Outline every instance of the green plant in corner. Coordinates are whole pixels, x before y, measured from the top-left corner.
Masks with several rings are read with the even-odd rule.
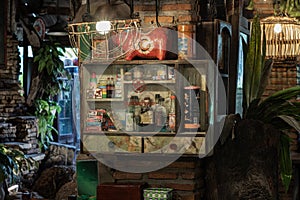
[[[57,132],[53,125],[56,114],[60,112],[61,108],[54,100],[54,98],[60,91],[64,90],[64,81],[60,77],[64,77],[68,79],[72,78],[68,71],[64,67],[64,63],[60,58],[65,50],[63,46],[59,43],[51,41],[42,45],[43,46],[34,53],[34,62],[36,69],[37,73],[33,75],[31,82],[31,86],[29,94],[27,100],[27,104],[31,107],[30,111],[33,115],[37,117],[39,130],[38,133],[39,144],[41,149],[47,149],[48,143],[53,140],[52,134]]]
[[[250,42],[245,64],[244,73],[243,93],[244,98],[243,103],[243,119],[253,119],[262,121],[262,122],[271,124],[281,131],[279,153],[280,163],[280,168],[281,178],[286,190],[288,190],[292,175],[292,166],[289,147],[289,138],[284,131],[292,128],[299,132],[300,132],[300,102],[294,101],[300,93],[300,87],[297,86],[279,91],[264,99],[261,97],[266,87],[268,78],[271,71],[273,60],[265,60],[265,46],[266,48],[265,39],[265,31],[261,31],[260,18],[256,15],[253,20],[251,30]]]
[[[71,77],[67,70],[65,70],[63,61],[60,58],[60,56],[63,56],[63,52],[65,52],[65,48],[60,45],[60,43],[55,42],[51,42],[43,45],[36,53],[34,57],[34,63],[38,63],[38,71],[39,75],[35,77],[39,78],[39,83],[36,89],[38,89],[35,96],[35,99],[43,99],[52,98],[60,92],[63,88],[63,80],[59,79],[59,77],[67,77],[69,80]]]
[[[3,185],[7,185],[5,186],[10,186],[14,184],[18,184],[23,170],[31,170],[34,165],[36,166],[39,164],[31,158],[28,158],[22,151],[3,145],[5,144],[0,144],[0,200],[6,196],[2,193],[8,193],[7,189],[5,192]],[[4,197],[2,196],[1,195],[4,195]]]
[[[50,141],[53,141],[53,133],[58,133],[58,132],[53,126],[54,121],[57,112],[58,114],[61,110],[61,108],[57,102],[48,100],[48,101],[39,99],[41,100],[35,100],[35,106],[36,108],[35,115],[38,119],[38,128],[39,126],[38,133],[39,145],[42,149],[46,150],[48,147]]]
[[[6,147],[2,144],[0,144],[0,183],[4,181],[4,180],[8,178],[12,181],[18,179],[16,178],[19,173],[19,167],[21,163],[19,162],[24,158],[24,154],[18,150],[10,149]]]

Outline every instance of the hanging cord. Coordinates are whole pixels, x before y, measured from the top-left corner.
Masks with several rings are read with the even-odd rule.
[[[88,1],[85,3],[87,3],[86,8],[86,13],[83,14],[82,19],[83,22],[91,22],[92,20],[92,16],[90,14],[90,0],[86,0]]]
[[[158,15],[159,9],[159,4],[158,0],[156,0],[156,24],[159,28],[161,26],[158,19],[159,13]]]
[[[90,0],[87,0],[87,13],[90,14]]]
[[[59,0],[57,0],[56,3],[56,20],[57,20],[55,24],[57,24],[59,20],[59,16],[58,12],[59,6]]]
[[[131,0],[130,6],[130,10],[131,14],[130,13],[131,18],[133,18],[134,12],[134,0]]]
[[[274,15],[277,16],[282,16],[283,13],[281,12],[280,7],[280,1],[276,0],[276,2],[274,8]]]

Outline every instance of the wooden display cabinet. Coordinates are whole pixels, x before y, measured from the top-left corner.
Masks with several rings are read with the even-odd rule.
[[[207,76],[216,79],[213,62],[206,60],[195,60],[191,61],[183,60],[135,60],[131,61],[117,60],[112,63],[98,62],[83,63],[80,70],[81,86],[81,153],[153,153],[165,153],[195,155],[206,154],[208,150],[205,145],[213,141],[213,134],[208,137],[207,132],[210,125],[214,124],[216,120],[216,80],[207,82]],[[111,97],[107,91],[111,89],[107,80],[114,78],[114,89]],[[173,107],[175,116],[175,127],[169,125],[170,117],[174,117],[172,111]],[[171,95],[177,97],[172,101]]]

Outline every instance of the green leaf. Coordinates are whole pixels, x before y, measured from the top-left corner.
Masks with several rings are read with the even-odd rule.
[[[253,18],[253,21],[251,27],[250,43],[248,47],[248,52],[247,52],[245,64],[244,69],[244,79],[243,88],[245,103],[244,101],[245,107],[244,111],[245,110],[246,110],[253,99],[253,92],[254,94],[253,88],[252,88],[254,84],[258,84],[256,83],[252,82],[258,78],[256,78],[257,74],[255,74],[257,71],[256,67],[257,61],[257,47],[258,43],[257,38],[261,37],[257,35],[261,32],[258,32],[259,20],[259,19],[257,15]]]
[[[280,118],[288,124],[298,132],[300,132],[300,125],[299,121],[295,120],[295,118],[287,115],[278,115],[280,116],[276,116]]]
[[[39,64],[38,71],[41,72],[43,71],[46,65],[46,63],[42,61],[40,61]]]
[[[289,186],[291,181],[292,175],[292,163],[290,155],[290,140],[289,136],[282,134],[281,133],[280,140],[280,173],[283,185],[284,185],[285,191],[288,191]]]
[[[40,60],[41,56],[41,54],[38,54],[38,55],[34,57],[34,62],[36,62]]]
[[[257,95],[257,98],[261,98],[264,92],[266,87],[267,87],[269,78],[272,70],[273,64],[273,59],[268,59],[267,61],[263,63],[263,67],[264,66],[261,74],[259,87]]]
[[[247,4],[249,5],[244,8],[247,10],[253,10],[254,8],[254,4],[253,0],[250,0],[249,4]]]

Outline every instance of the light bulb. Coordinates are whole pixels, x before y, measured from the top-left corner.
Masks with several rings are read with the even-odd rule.
[[[282,28],[281,24],[275,24],[274,28],[274,32],[277,33],[278,33],[282,32]]]
[[[96,30],[101,34],[106,34],[110,31],[111,27],[111,25],[110,21],[100,21],[96,23]]]

